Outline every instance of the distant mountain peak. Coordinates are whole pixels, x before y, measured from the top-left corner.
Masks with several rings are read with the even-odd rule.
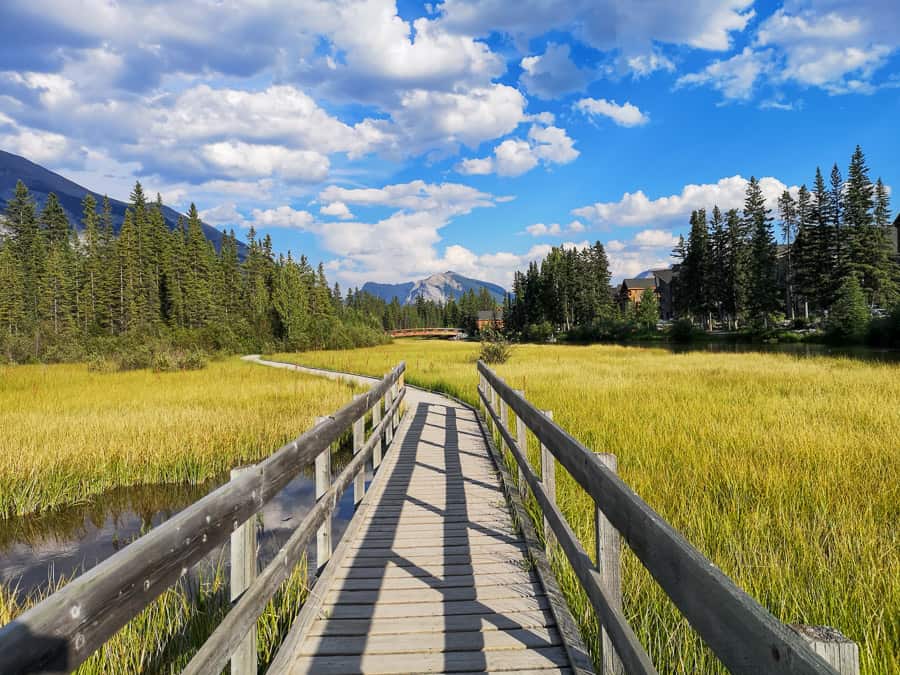
[[[387,302],[392,301],[395,297],[403,304],[414,304],[419,297],[445,305],[450,298],[457,300],[469,290],[474,290],[477,294],[483,287],[494,297],[497,302],[502,302],[506,292],[502,287],[492,283],[466,277],[455,272],[449,270],[442,273],[435,273],[421,280],[395,284],[387,284],[372,282],[365,283],[361,290],[381,298]]]

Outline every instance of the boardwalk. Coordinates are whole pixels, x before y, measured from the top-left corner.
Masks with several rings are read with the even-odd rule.
[[[526,562],[526,546],[512,523],[497,472],[474,412],[444,397],[411,389],[407,398],[409,408],[376,481],[313,592],[271,671],[278,673],[528,672],[570,672],[568,659],[542,584]]]

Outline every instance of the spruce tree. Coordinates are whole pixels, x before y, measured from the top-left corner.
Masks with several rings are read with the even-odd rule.
[[[726,230],[726,221],[719,207],[715,204],[709,222],[709,244],[710,256],[709,295],[712,307],[719,321],[724,321],[729,294],[728,290],[729,240]]]
[[[747,187],[743,214],[746,227],[751,231],[750,248],[750,260],[748,268],[748,310],[767,326],[768,314],[776,310],[778,306],[776,247],[774,236],[772,232],[772,220],[759,184],[755,177],[751,177]]]
[[[875,202],[873,215],[874,219],[874,223],[877,227],[886,228],[891,224],[891,218],[889,194],[880,177],[877,180],[875,188]]]
[[[814,300],[820,271],[816,267],[816,251],[814,239],[816,232],[813,221],[813,208],[810,194],[805,184],[800,187],[798,193],[796,214],[797,220],[797,233],[791,252],[795,293],[802,302],[804,317],[809,319],[809,303]]]
[[[792,319],[795,317],[794,296],[794,271],[792,255],[798,228],[798,210],[796,202],[789,191],[785,190],[779,198],[778,204],[781,220],[781,230],[785,251],[786,260],[785,277],[785,305]]]
[[[10,238],[6,240],[0,239],[0,337],[5,333],[12,335],[18,334],[21,329],[24,317],[24,291],[22,271],[15,257],[13,240]]]

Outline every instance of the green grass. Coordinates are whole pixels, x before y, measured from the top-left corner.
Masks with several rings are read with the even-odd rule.
[[[349,402],[354,389],[348,385],[231,359],[213,363],[201,371],[157,373],[147,370],[118,373],[90,373],[85,365],[0,366],[0,519],[76,504],[116,487],[167,483],[198,484],[222,475],[235,465],[258,461],[311,426],[316,416],[328,414]]]
[[[696,547],[783,622],[832,625],[860,644],[863,674],[900,673],[900,366],[833,358],[800,359],[781,354],[671,353],[661,350],[604,346],[516,346],[509,362],[497,368],[498,374],[540,408],[554,410],[554,419],[590,449],[617,454],[622,478]],[[381,347],[349,351],[275,355],[275,359],[378,375],[405,358],[408,382],[440,390],[476,403],[476,344],[408,340]],[[624,558],[625,612],[662,673],[722,672],[720,666],[630,551]],[[593,550],[593,508],[587,495],[558,467],[558,497],[561,508],[588,551]],[[571,573],[557,560],[558,575],[593,653],[597,655],[597,627]],[[537,457],[533,438],[530,456]]]

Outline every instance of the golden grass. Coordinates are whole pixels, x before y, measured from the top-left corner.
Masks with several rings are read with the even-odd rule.
[[[348,403],[354,390],[348,385],[232,359],[212,363],[203,371],[156,373],[146,370],[109,374],[89,372],[85,365],[0,366],[0,519],[77,503],[114,487],[166,483],[199,483],[221,475],[236,464],[260,460],[310,427],[316,416],[327,414]]]
[[[623,479],[713,562],[782,621],[835,626],[860,644],[864,674],[900,672],[900,366],[831,358],[800,359],[778,354],[670,353],[666,351],[607,346],[529,346],[516,346],[509,362],[496,368],[502,377],[541,409],[553,409],[556,421],[592,450],[616,453]],[[403,358],[408,362],[407,380],[476,402],[476,344],[408,340],[381,347],[348,351],[277,355],[275,359],[378,375]],[[624,557],[624,589],[627,615],[662,672],[715,672],[722,669],[631,553]],[[588,550],[593,550],[593,516],[589,499],[564,471],[558,470],[560,506]],[[559,574],[594,655],[597,651],[597,629],[573,578],[562,567]]]

